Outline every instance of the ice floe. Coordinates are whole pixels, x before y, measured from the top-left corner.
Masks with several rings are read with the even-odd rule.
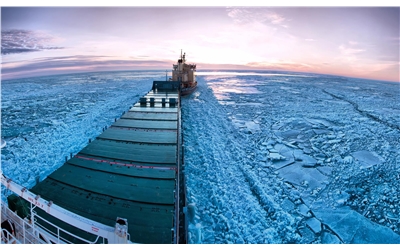
[[[398,83],[382,82],[312,74],[276,72],[203,72],[198,78],[198,89],[192,95],[182,98],[182,112],[185,153],[185,172],[187,184],[189,243],[221,244],[310,243],[336,244],[341,243],[399,243],[400,181],[399,166],[400,156],[400,132],[393,124],[400,124],[398,94]],[[2,171],[23,186],[31,187],[40,175],[41,180],[64,163],[65,158],[83,148],[89,139],[93,138],[109,125],[150,89],[153,80],[164,79],[165,71],[137,72],[92,73],[16,80],[2,82],[2,138],[8,142],[2,150]]]

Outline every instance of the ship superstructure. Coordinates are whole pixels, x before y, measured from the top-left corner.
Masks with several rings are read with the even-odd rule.
[[[186,95],[191,93],[195,90],[197,86],[196,75],[196,64],[187,64],[186,61],[186,54],[185,52],[182,56],[182,52],[181,50],[181,55],[179,59],[178,60],[177,64],[173,64],[172,76],[171,80],[173,81],[177,81],[181,83],[181,93],[182,95]]]

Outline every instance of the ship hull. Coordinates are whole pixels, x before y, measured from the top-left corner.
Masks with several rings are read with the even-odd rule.
[[[198,86],[194,86],[194,87],[185,88],[181,89],[181,96],[184,96],[189,95],[195,91],[197,87]]]

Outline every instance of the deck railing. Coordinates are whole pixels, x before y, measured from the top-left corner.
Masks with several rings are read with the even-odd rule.
[[[127,232],[127,228],[122,228],[125,232],[121,237],[121,225],[116,225],[116,227],[108,226],[78,215],[62,208],[50,201],[40,198],[40,195],[34,194],[5,176],[1,172],[1,184],[9,190],[23,198],[31,204],[30,213],[31,218],[21,218],[7,207],[5,204],[1,204],[2,220],[8,219],[15,224],[16,238],[24,244],[35,243],[68,243],[66,240],[60,237],[60,231],[84,242],[91,243],[95,243],[101,238],[103,239],[103,243],[130,243],[130,236]],[[72,226],[96,236],[96,241],[89,241],[66,231],[41,217],[33,210],[37,208],[41,209],[52,216]],[[38,223],[37,222],[36,218],[38,218],[52,226],[56,229],[57,233],[58,234],[50,233],[48,228]]]

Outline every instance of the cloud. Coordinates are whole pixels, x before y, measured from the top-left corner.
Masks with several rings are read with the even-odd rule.
[[[286,19],[280,15],[277,14],[272,12],[268,12],[263,15],[268,19],[266,20],[268,20],[273,24],[279,24],[283,23]]]
[[[366,51],[363,49],[355,48],[347,47],[349,46],[340,45],[339,47],[339,51],[342,52],[340,53],[347,56],[352,55],[358,54]]]
[[[360,43],[355,41],[348,41],[348,43],[344,45],[342,43],[338,48],[339,50],[341,55],[342,55],[349,58],[350,57],[354,58],[357,55],[366,51],[366,50],[359,47]]]
[[[280,61],[276,62],[251,62],[245,65],[256,68],[260,68],[269,69],[280,70],[309,70],[315,68],[312,66],[304,63],[300,63],[288,61]]]
[[[80,72],[101,71],[126,70],[143,69],[167,69],[171,68],[172,61],[150,60],[145,60],[137,58],[123,59],[105,56],[85,56],[79,55],[77,56],[69,56],[46,58],[25,61],[2,63],[2,79],[8,79],[26,77],[45,75],[49,75]]]
[[[1,54],[4,55],[18,53],[34,52],[37,51],[59,49],[63,49],[63,47],[50,46],[49,43],[53,43],[55,39],[54,37],[46,33],[37,31],[24,30],[14,29],[6,30],[1,32]]]
[[[116,71],[127,70],[170,69],[174,61],[162,60],[146,60],[144,54],[140,57],[120,58],[108,56],[91,56],[77,55],[75,56],[68,56],[52,57],[23,61],[2,63],[2,76],[3,80],[10,79],[38,76],[61,74],[85,72],[108,71]],[[252,62],[245,65],[239,64],[216,64],[198,63],[198,69],[226,69],[269,70],[292,70],[305,71],[314,67],[306,64],[287,61],[279,61],[277,62]]]
[[[228,15],[228,16],[232,18],[235,23],[242,24],[246,24],[255,22],[272,24],[274,25],[278,25],[282,27],[286,28],[290,27],[288,25],[283,23],[288,20],[287,19],[281,15],[263,8],[236,8],[232,9],[227,9]]]
[[[354,63],[361,60],[361,57],[364,52],[366,52],[366,50],[360,47],[359,43],[358,42],[350,41],[346,44],[341,44],[338,48],[339,52],[338,59],[340,60],[344,60],[353,64]]]

